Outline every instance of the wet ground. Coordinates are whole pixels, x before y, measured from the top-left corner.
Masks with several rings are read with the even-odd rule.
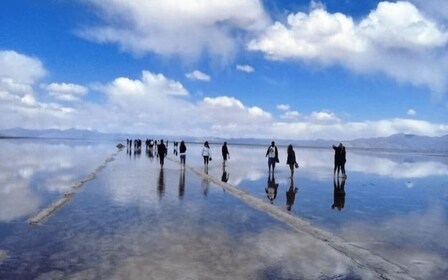
[[[218,152],[220,147],[212,144],[213,159],[205,176],[200,153],[200,145],[188,145],[186,171],[180,168],[171,144],[169,148],[170,157],[162,170],[156,158],[149,158],[146,154],[123,151],[116,153],[115,143],[39,143],[8,141],[1,159],[2,171],[0,194],[0,279],[7,279],[229,279],[375,279],[385,276],[424,279],[443,279],[447,274],[447,247],[442,239],[447,227],[447,166],[444,158],[422,155],[348,153],[348,178],[345,182],[343,204],[340,190],[335,194],[332,166],[332,152],[318,149],[296,149],[300,167],[294,176],[293,189],[298,188],[293,203],[288,211],[287,193],[291,185],[288,168],[283,163],[276,167],[277,196],[272,202],[267,198],[268,178],[264,147],[230,147],[231,158],[224,170]],[[28,220],[72,190],[68,201],[38,225],[29,225]],[[72,187],[93,173],[94,177],[77,189]],[[339,190],[342,180],[335,180]],[[6,158],[17,159],[8,162]]]

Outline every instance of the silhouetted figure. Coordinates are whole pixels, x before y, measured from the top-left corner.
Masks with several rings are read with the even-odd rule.
[[[294,173],[294,169],[299,167],[299,166],[296,160],[295,152],[292,145],[289,145],[287,151],[287,162],[285,162],[289,165],[291,174],[291,178],[293,178]]]
[[[205,141],[204,146],[202,150],[202,154],[204,161],[204,166],[207,166],[208,168],[209,161],[211,161],[212,160],[210,148],[208,141]]]
[[[223,161],[223,165],[225,165],[225,164],[228,158],[229,159],[230,159],[230,155],[228,149],[227,144],[225,141],[222,147],[222,153]]]
[[[270,146],[268,148],[266,153],[266,157],[268,157],[268,163],[269,171],[270,173],[272,168],[272,173],[274,173],[275,166],[276,162],[279,162],[278,154],[278,150],[276,146],[274,141],[272,141]]]
[[[270,201],[272,205],[275,199],[277,195],[277,191],[279,184],[276,183],[275,180],[274,174],[269,173],[268,179],[267,182],[267,186],[265,189],[266,195],[267,193],[267,197]]]
[[[290,186],[287,192],[286,193],[286,202],[287,210],[290,212],[295,201],[295,197],[298,191],[298,187],[294,187],[294,182],[292,177],[291,176],[290,182]]]
[[[185,169],[181,169],[180,171],[179,184],[179,199],[183,199],[185,191]]]
[[[229,179],[230,175],[226,170],[226,168],[224,164],[223,166],[223,171],[221,179],[221,181],[227,183]]]
[[[345,146],[342,146],[341,153],[341,161],[340,165],[342,174],[344,179],[348,178],[347,177],[345,169],[346,157],[346,151]]]
[[[337,208],[340,212],[344,207],[345,205],[345,178],[342,178],[342,181],[340,181],[340,178],[334,178],[334,201],[332,206],[332,210],[333,209]]]
[[[186,160],[186,154],[187,148],[184,142],[185,141],[181,141],[179,149],[180,155],[180,159],[181,167],[184,168],[185,168]]]
[[[162,139],[160,143],[158,146],[158,153],[161,167],[163,168],[164,164],[164,159],[167,154],[167,149]]]
[[[164,174],[164,170],[162,167],[159,172],[158,182],[157,187],[158,194],[160,199],[164,196],[165,190],[165,183]]]
[[[342,171],[342,175],[344,178],[346,177],[345,170],[346,155],[345,148],[342,143],[338,143],[340,144],[337,146],[333,145],[333,148],[335,152],[334,161],[334,176],[339,176],[340,171]]]

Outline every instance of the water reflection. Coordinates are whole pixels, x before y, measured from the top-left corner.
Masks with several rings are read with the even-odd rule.
[[[223,164],[222,172],[221,181],[227,183],[230,177],[230,175],[226,170],[226,166],[227,165]]]
[[[269,200],[272,205],[277,196],[277,192],[279,185],[280,184],[276,183],[274,173],[269,172],[269,174],[267,182],[267,186],[265,189],[266,195]]]
[[[286,202],[287,210],[290,211],[291,211],[292,207],[294,204],[297,192],[298,192],[298,188],[296,187],[294,187],[294,180],[292,176],[290,179],[290,185],[288,190],[286,193]]]
[[[203,192],[204,196],[207,196],[209,189],[210,181],[209,179],[204,177],[204,179],[203,177],[201,181],[201,185]]]
[[[100,144],[93,144],[84,141],[66,140],[36,140],[4,139],[0,141],[2,148],[0,156],[0,221],[11,221],[16,219],[27,218],[32,214],[36,213],[40,208],[44,207],[57,197],[64,193],[80,180],[95,169],[108,156],[116,149],[114,143]]]
[[[183,199],[184,198],[185,190],[185,176],[185,168],[181,168],[180,170],[179,183],[179,199]]]
[[[333,209],[337,208],[336,209],[340,211],[344,208],[345,204],[345,194],[346,196],[345,189],[345,183],[346,179],[343,177],[344,178],[335,177],[333,181],[334,188],[333,195],[333,203],[331,207]]]
[[[164,195],[165,191],[165,186],[164,169],[162,168],[160,168],[159,175],[158,174],[157,192],[160,200],[161,199],[162,199]]]

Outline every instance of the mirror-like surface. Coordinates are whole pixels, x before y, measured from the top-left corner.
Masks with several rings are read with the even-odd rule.
[[[2,140],[3,152],[0,156],[0,278],[65,278],[180,279],[366,279],[373,276],[356,265],[347,257],[308,235],[299,233],[267,214],[251,208],[219,187],[187,170],[181,170],[171,142],[168,147],[169,159],[161,170],[157,157],[149,157],[145,152],[123,151],[90,181],[77,191],[69,203],[60,208],[41,225],[33,227],[26,222],[28,218],[64,194],[71,186],[101,165],[107,157],[116,152],[115,143],[105,142]],[[447,273],[448,246],[444,239],[448,226],[447,158],[441,156],[347,150],[347,180],[333,177],[333,149],[294,148],[300,165],[292,181],[286,163],[286,148],[279,147],[280,160],[274,174],[275,183],[269,178],[265,147],[229,145],[230,159],[223,169],[220,145],[211,144],[212,160],[209,165],[208,173],[270,203],[268,196],[273,197],[272,204],[292,214],[401,266],[413,277],[421,279],[442,279]],[[196,169],[203,169],[201,145],[187,143],[187,164]]]

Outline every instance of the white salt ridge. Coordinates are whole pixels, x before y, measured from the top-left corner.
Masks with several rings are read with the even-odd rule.
[[[228,192],[248,204],[252,207],[264,212],[281,221],[286,223],[297,231],[304,233],[324,242],[337,251],[348,257],[361,269],[365,269],[373,272],[377,274],[378,279],[398,279],[402,280],[415,279],[408,275],[406,270],[395,264],[386,260],[381,257],[374,254],[365,248],[359,247],[340,238],[330,233],[320,229],[282,209],[253,196],[238,188],[230,184],[223,182],[218,178],[213,177],[186,164],[186,168],[190,170],[197,175],[223,188]],[[167,157],[171,161],[177,162],[179,161]]]
[[[76,183],[66,192],[65,192],[63,197],[58,199],[50,204],[47,208],[43,209],[38,213],[29,219],[28,222],[30,224],[40,224],[58,209],[67,203],[75,194],[77,189],[81,188],[85,183],[94,179],[98,173],[102,171],[106,167],[108,163],[115,160],[116,155],[123,149],[119,149],[119,150],[106,159],[104,163],[98,166],[93,172],[88,175],[83,179]]]

